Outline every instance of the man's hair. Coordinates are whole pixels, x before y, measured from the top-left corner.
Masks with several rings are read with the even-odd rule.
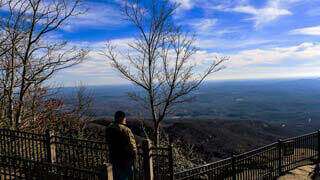
[[[119,122],[118,123],[122,121],[120,120],[123,120],[126,116],[124,112],[122,111],[117,111],[114,116],[114,118],[115,122]]]

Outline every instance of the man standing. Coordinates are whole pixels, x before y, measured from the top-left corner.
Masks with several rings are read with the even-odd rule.
[[[113,166],[113,171],[115,180],[127,180],[132,178],[133,174],[133,168],[134,162],[137,152],[136,142],[133,134],[126,124],[126,120],[125,113],[121,111],[117,111],[114,116],[114,122],[110,124],[106,130],[106,138],[109,148],[109,157],[110,161]]]

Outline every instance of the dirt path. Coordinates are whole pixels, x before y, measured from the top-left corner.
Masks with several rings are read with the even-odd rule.
[[[311,175],[315,167],[315,165],[306,165],[308,166],[303,166],[295,169],[291,171],[285,175],[277,179],[280,180],[312,180],[311,177]],[[319,177],[314,180],[320,180],[320,178]]]

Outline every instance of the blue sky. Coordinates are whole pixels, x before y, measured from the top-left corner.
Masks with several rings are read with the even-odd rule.
[[[186,30],[197,33],[196,44],[200,49],[194,58],[205,61],[220,56],[227,56],[231,58],[226,64],[226,69],[209,77],[209,80],[240,79],[275,78],[314,77],[320,76],[320,0],[171,0],[181,4],[174,17],[175,22],[180,25]],[[87,13],[72,19],[56,34],[55,38],[69,40],[71,44],[90,48],[91,52],[85,62],[72,68],[59,73],[53,81],[69,85],[73,85],[80,81],[90,85],[113,84],[122,84],[127,82],[119,77],[117,73],[110,68],[106,59],[99,54],[107,41],[111,41],[120,48],[125,48],[126,43],[130,42],[135,35],[135,30],[121,17],[117,4],[118,0],[86,0],[83,4],[83,8],[88,8]]]

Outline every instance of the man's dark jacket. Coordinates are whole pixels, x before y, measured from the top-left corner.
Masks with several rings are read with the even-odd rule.
[[[121,166],[125,166],[132,165],[132,164],[137,153],[137,148],[135,139],[133,134],[129,128],[126,125],[117,123],[111,123],[106,130],[106,138],[109,148],[109,157],[112,164],[116,164]]]

